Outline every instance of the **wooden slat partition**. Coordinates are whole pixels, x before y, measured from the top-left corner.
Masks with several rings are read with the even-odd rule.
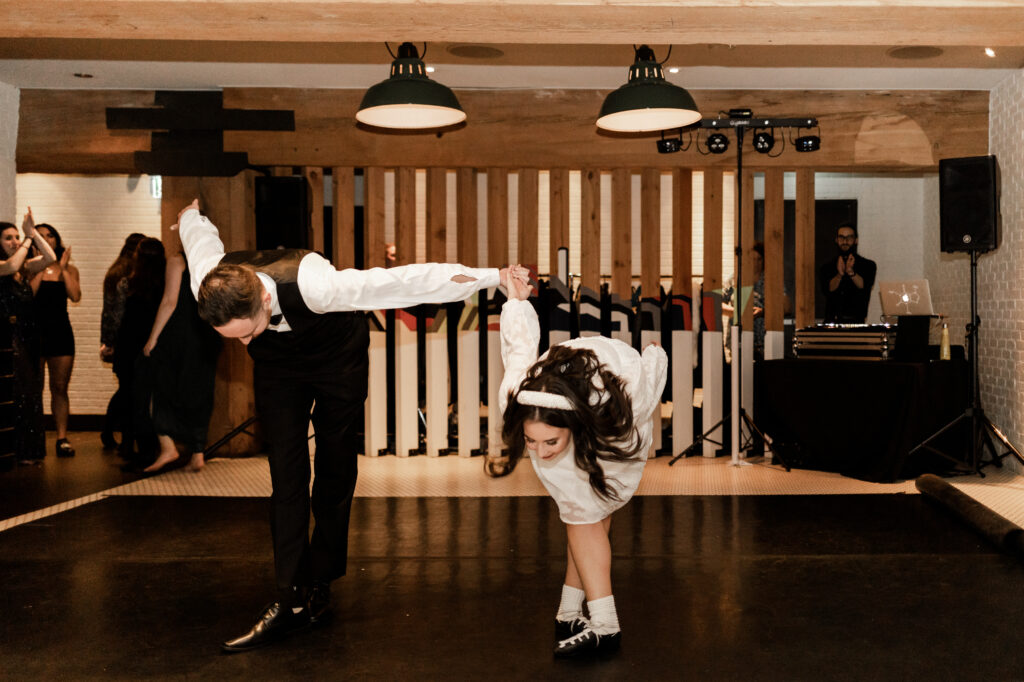
[[[692,185],[692,170],[677,168],[672,171],[672,291],[673,295],[692,296],[692,214],[693,208]]]
[[[601,283],[600,272],[601,238],[601,207],[600,190],[601,176],[600,171],[590,169],[581,171],[581,277],[580,284],[595,292],[599,292]]]
[[[396,218],[395,231],[396,256],[395,265],[404,265],[416,262],[416,169],[411,167],[400,167],[395,172],[395,214]]]
[[[538,169],[521,169],[518,174],[518,228],[519,246],[518,251],[520,263],[534,269],[537,267],[539,250],[538,246],[539,206]]]
[[[364,415],[365,455],[376,456],[388,446],[387,427],[386,343],[384,331],[374,331],[377,325],[372,323],[368,353],[369,368],[368,395],[365,405]],[[369,167],[364,170],[364,268],[383,267],[385,263],[384,243],[385,215],[385,170],[380,167]],[[382,322],[383,316],[374,313],[376,322]]]
[[[324,233],[324,180],[322,167],[302,167],[302,174],[309,186],[309,204],[310,214],[308,243],[311,249],[324,255],[325,244]]]
[[[446,262],[447,206],[447,170],[442,168],[428,168],[427,172],[426,191],[426,262]]]
[[[703,263],[704,274],[703,287],[705,294],[722,289],[722,250],[723,220],[722,216],[723,202],[723,172],[718,169],[709,169],[704,172],[703,239],[704,258]]]
[[[460,457],[468,457],[480,449],[481,441],[479,423],[480,417],[479,346],[479,323],[478,297],[474,296],[467,302],[460,323],[457,341],[459,362],[457,415],[458,419],[458,452]],[[459,262],[472,267],[478,266],[478,232],[476,171],[472,168],[459,168],[457,174],[456,186],[457,196],[457,249]]]
[[[558,251],[560,247],[569,247],[569,222],[570,208],[569,185],[569,172],[566,168],[550,169],[549,180],[549,194],[550,198],[549,207],[550,214],[549,229],[549,271],[552,275],[557,273]]]
[[[784,305],[784,174],[781,169],[771,168],[765,171],[764,228],[765,258],[765,328],[767,332],[783,331]]]
[[[355,222],[354,218],[355,198],[354,167],[333,167],[332,172],[332,197],[333,209],[332,240],[332,260],[336,268],[343,269],[356,267],[355,258]]]
[[[457,252],[459,262],[470,267],[478,267],[478,232],[476,171],[472,168],[459,168],[457,174]]]
[[[815,318],[816,270],[815,257],[815,178],[814,171],[810,169],[798,169],[796,173],[795,236],[795,325],[798,329],[814,324]]]
[[[617,168],[612,171],[611,190],[612,194],[611,227],[611,291],[626,301],[630,300],[632,284],[631,206],[631,175],[627,169]]]
[[[660,289],[661,247],[661,228],[660,224],[661,212],[660,193],[661,185],[660,170],[647,168],[641,172],[641,273],[640,279],[642,296],[646,298],[658,298]]]
[[[754,229],[754,172],[749,169],[744,169],[742,179],[742,196],[738,197],[742,211],[742,223],[739,227],[743,253],[741,254],[743,275],[742,289],[736,288],[739,292],[753,286],[757,278],[753,263]],[[745,300],[742,296],[734,295],[734,303],[742,301],[744,306],[742,313],[742,328],[746,331],[751,331],[753,327],[753,307],[749,300],[749,295]]]
[[[703,355],[702,372],[702,429],[710,437],[702,443],[702,454],[706,457],[715,457],[717,447],[714,441],[723,442],[723,429],[720,423],[723,416],[722,404],[723,392],[723,338],[720,330],[722,325],[719,305],[722,287],[723,186],[723,172],[718,169],[707,169],[704,173],[704,210],[703,214],[704,240],[702,315],[709,326],[709,331],[702,332],[700,341]],[[710,310],[703,309],[710,304]]]
[[[489,267],[502,267],[507,264],[508,258],[509,225],[508,216],[509,205],[508,190],[508,171],[503,168],[488,168],[487,173],[488,261],[485,265]]]
[[[384,169],[379,167],[370,167],[365,170],[364,198],[364,259],[363,268],[383,267],[385,263],[384,251],[385,245],[385,190]]]
[[[426,455],[437,456],[449,447],[448,410],[450,395],[449,389],[450,377],[448,359],[447,326],[450,322],[445,316],[445,308],[439,308],[437,316],[426,331],[425,365],[426,385],[425,408],[426,430]],[[444,262],[446,258],[447,212],[447,171],[442,168],[429,168],[426,172],[426,262]]]

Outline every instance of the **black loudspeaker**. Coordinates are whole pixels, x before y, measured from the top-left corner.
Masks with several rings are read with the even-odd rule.
[[[309,204],[309,185],[303,176],[258,176],[255,180],[255,211],[256,245],[258,250],[271,250],[279,248],[309,248],[310,213]]]
[[[1000,239],[999,170],[995,155],[947,159],[940,160],[939,166],[940,186],[940,234],[941,252],[986,252],[998,248]]]

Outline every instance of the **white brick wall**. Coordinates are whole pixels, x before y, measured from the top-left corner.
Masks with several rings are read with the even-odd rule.
[[[16,220],[15,157],[18,126],[20,92],[17,88],[0,82],[0,220],[12,222],[19,224]]]
[[[1002,242],[999,249],[982,257],[979,262],[979,315],[982,319],[979,358],[982,402],[988,416],[1018,448],[1024,445],[1024,310],[1024,144],[1024,71],[1019,71],[999,84],[990,94],[990,153],[997,155],[1001,173]]]
[[[72,261],[81,272],[82,300],[77,304],[69,303],[69,312],[76,339],[76,357],[69,390],[71,413],[82,415],[101,415],[105,413],[107,401],[116,388],[116,381],[109,365],[101,363],[98,356],[100,320],[102,304],[102,281],[107,269],[119,253],[125,238],[132,231],[160,238],[160,200],[151,197],[149,176],[79,176],[32,174],[19,174],[17,178],[17,211],[20,216],[30,205],[37,222],[54,224],[66,245],[72,248]],[[44,395],[44,409],[49,414],[49,394]]]

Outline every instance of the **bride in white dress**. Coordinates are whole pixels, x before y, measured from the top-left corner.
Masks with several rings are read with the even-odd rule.
[[[556,656],[571,656],[613,650],[619,646],[621,636],[611,585],[611,551],[608,534],[612,514],[631,498],[639,484],[652,439],[652,415],[664,389],[667,373],[667,356],[661,347],[651,344],[641,354],[624,342],[604,337],[577,338],[554,346],[538,360],[540,331],[536,313],[528,300],[531,287],[516,280],[508,286],[509,298],[501,312],[501,348],[505,372],[498,398],[504,417],[503,437],[510,453],[506,460],[489,460],[488,472],[496,476],[510,473],[524,454],[528,455],[536,473],[556,503],[568,536],[568,559],[560,606],[556,618]],[[583,617],[583,599],[590,617]]]

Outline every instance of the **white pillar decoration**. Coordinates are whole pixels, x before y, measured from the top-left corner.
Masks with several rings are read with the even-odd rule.
[[[365,403],[364,429],[365,443],[365,455],[377,457],[387,446],[387,384],[386,339],[384,314],[380,311],[373,311],[370,315],[370,326],[368,354],[368,394]]]
[[[448,448],[448,414],[450,379],[447,349],[447,329],[446,310],[441,306],[427,329],[426,338],[426,454],[431,457],[439,456],[440,450]]]

